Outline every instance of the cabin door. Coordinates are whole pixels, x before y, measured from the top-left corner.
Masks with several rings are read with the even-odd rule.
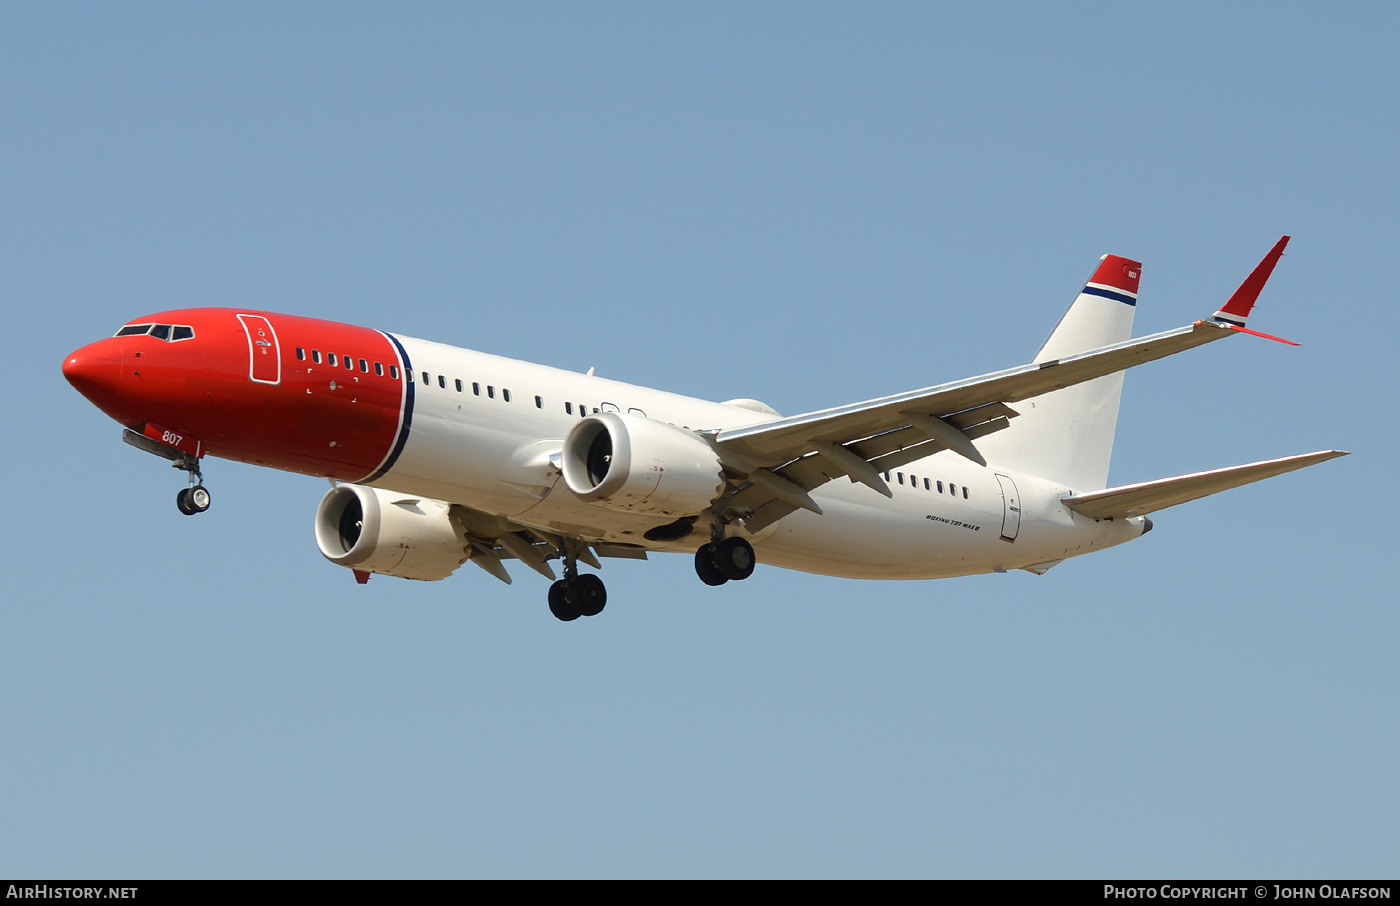
[[[238,314],[237,317],[242,325],[247,336],[250,359],[249,377],[252,382],[276,385],[280,383],[280,352],[276,335],[270,323],[265,317],[247,314]]]
[[[1013,480],[1008,476],[997,473],[996,477],[1000,485],[1004,503],[1004,513],[1001,539],[1013,543],[1018,534],[1021,515],[1021,505],[1018,492]]]

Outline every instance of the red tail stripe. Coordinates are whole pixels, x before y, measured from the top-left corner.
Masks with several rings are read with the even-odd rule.
[[[1114,255],[1106,255],[1093,275],[1088,282],[1116,288],[1136,295],[1139,288],[1141,268],[1140,262]]]

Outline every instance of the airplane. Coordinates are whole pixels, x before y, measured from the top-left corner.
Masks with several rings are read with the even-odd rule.
[[[124,427],[123,440],[189,474],[176,505],[187,516],[210,508],[200,464],[207,455],[330,479],[315,516],[315,538],[323,555],[365,583],[372,573],[421,580],[443,580],[468,560],[507,584],[512,559],[549,578],[549,610],[563,622],[600,613],[608,600],[602,580],[578,566],[601,568],[600,557],[645,559],[654,552],[692,552],[700,581],[713,587],[750,577],[758,562],[835,577],[927,579],[1022,569],[1040,575],[1066,559],[1134,540],[1153,529],[1148,513],[1341,456],[1346,451],[1328,450],[1116,487],[1106,484],[1125,369],[1242,333],[1298,345],[1248,328],[1246,320],[1290,238],[1284,235],[1216,314],[1177,329],[1131,339],[1142,264],[1106,254],[1030,364],[882,398],[786,417],[754,398],[714,402],[348,324],[242,308],[186,308],[140,317],[66,357],[62,373],[77,390]]]

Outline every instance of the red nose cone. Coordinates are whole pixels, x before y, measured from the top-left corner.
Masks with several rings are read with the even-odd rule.
[[[91,401],[101,406],[116,394],[121,374],[120,347],[107,340],[102,340],[84,347],[70,354],[64,361],[62,369],[65,377],[76,389]]]

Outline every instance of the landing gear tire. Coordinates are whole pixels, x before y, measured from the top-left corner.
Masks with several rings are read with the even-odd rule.
[[[208,491],[201,485],[181,489],[177,495],[177,507],[183,515],[194,515],[206,511],[211,503],[211,497]]]
[[[552,614],[558,619],[566,622],[576,620],[582,615],[568,600],[568,593],[569,582],[565,580],[559,580],[551,585],[548,595],[549,608]]]
[[[730,537],[721,542],[716,549],[713,560],[716,570],[728,580],[742,581],[752,575],[756,565],[756,559],[752,546],[746,539],[739,537]]]
[[[591,573],[577,576],[567,587],[566,599],[581,616],[595,616],[603,610],[606,603],[606,589],[601,579]]]
[[[707,544],[699,549],[696,554],[695,561],[696,572],[702,582],[710,586],[720,586],[729,581],[729,577],[721,573],[716,564],[715,559],[716,547],[712,544]]]

